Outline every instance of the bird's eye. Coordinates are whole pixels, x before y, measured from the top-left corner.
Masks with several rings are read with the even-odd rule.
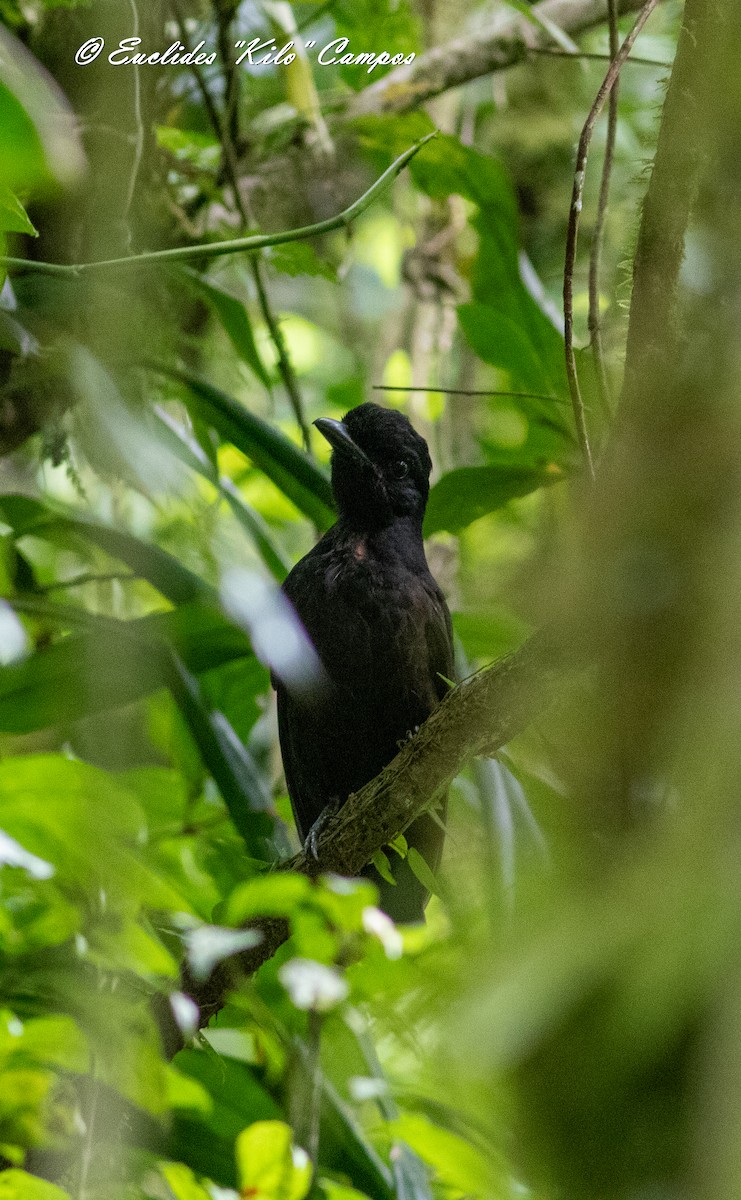
[[[397,460],[392,463],[390,467],[390,473],[393,478],[397,480],[402,480],[409,474],[409,466],[406,460]]]

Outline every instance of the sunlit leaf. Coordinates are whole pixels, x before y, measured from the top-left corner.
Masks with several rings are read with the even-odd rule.
[[[69,1193],[47,1181],[17,1169],[10,1169],[0,1173],[0,1200],[70,1200]]]
[[[236,1145],[237,1159],[242,1193],[251,1196],[256,1200],[303,1200],[311,1187],[312,1167],[305,1151],[293,1145],[291,1127],[279,1121],[264,1121],[255,1123],[238,1136]]]

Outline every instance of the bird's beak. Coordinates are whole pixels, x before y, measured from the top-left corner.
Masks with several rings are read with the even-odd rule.
[[[342,455],[359,466],[372,466],[371,461],[365,453],[355,442],[342,422],[327,418],[320,418],[313,422],[315,426],[336,452]]]

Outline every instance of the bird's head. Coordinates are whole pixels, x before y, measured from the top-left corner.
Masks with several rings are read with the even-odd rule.
[[[429,492],[429,477],[432,465],[426,442],[413,428],[408,419],[398,411],[385,409],[374,403],[364,403],[348,412],[342,420],[320,419],[313,422],[333,448],[331,464],[333,491],[340,515],[349,521],[354,528],[362,530],[384,527],[399,517],[410,517],[422,521]]]

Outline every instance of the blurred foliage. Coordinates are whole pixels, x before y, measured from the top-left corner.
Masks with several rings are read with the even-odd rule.
[[[351,229],[243,255],[75,275],[0,267],[0,1200],[232,1200],[579,1200],[734,1200],[741,1190],[739,1096],[737,743],[719,708],[738,649],[726,608],[739,555],[715,545],[738,515],[729,497],[681,487],[689,456],[710,480],[736,426],[713,424],[713,398],[732,394],[726,377],[689,385],[686,441],[660,499],[654,491],[671,425],[644,428],[643,473],[621,467],[596,518],[586,500],[564,366],[560,290],[576,141],[606,64],[539,55],[438,97],[426,112],[347,119],[342,106],[388,70],[348,64],[297,71],[233,64],[236,42],[294,27],[318,47],[346,36],[355,52],[412,53],[481,31],[514,5],[495,0],[453,8],[423,0],[305,3],[0,0],[0,251],[33,262],[82,263],[311,224],[342,211],[401,153],[438,124],[442,132]],[[334,518],[325,444],[302,445],[302,427],[371,398],[401,408],[428,439],[435,464],[426,528],[430,562],[450,601],[463,675],[518,647],[535,627],[567,612],[579,636],[612,665],[566,679],[560,701],[493,761],[474,762],[452,787],[446,855],[425,926],[398,930],[379,912],[371,883],[271,872],[297,845],[279,759],[269,668],[279,581]],[[600,290],[609,377],[618,395],[639,207],[679,28],[681,4],[666,0],[637,44],[644,60],[625,67]],[[291,938],[201,1031],[186,988],[255,942],[242,925],[258,915],[288,919]],[[75,50],[94,35],[113,47],[138,29],[143,49],[161,51],[180,37],[219,51],[212,65],[75,66]],[[718,212],[710,203],[690,231],[682,286],[699,306],[732,251],[714,243]],[[678,565],[704,574],[682,636],[683,673],[653,669],[668,641],[662,615],[682,601]],[[588,348],[576,351],[591,437],[599,454],[611,435]],[[574,277],[578,333],[586,344],[587,249]],[[589,169],[582,222],[584,247],[594,224],[599,171]],[[584,53],[605,55],[608,34],[602,26],[578,39]],[[644,759],[637,712],[654,712],[654,740]],[[185,1048],[171,1056],[160,1031],[176,1026]],[[657,622],[641,642],[636,612]]]

